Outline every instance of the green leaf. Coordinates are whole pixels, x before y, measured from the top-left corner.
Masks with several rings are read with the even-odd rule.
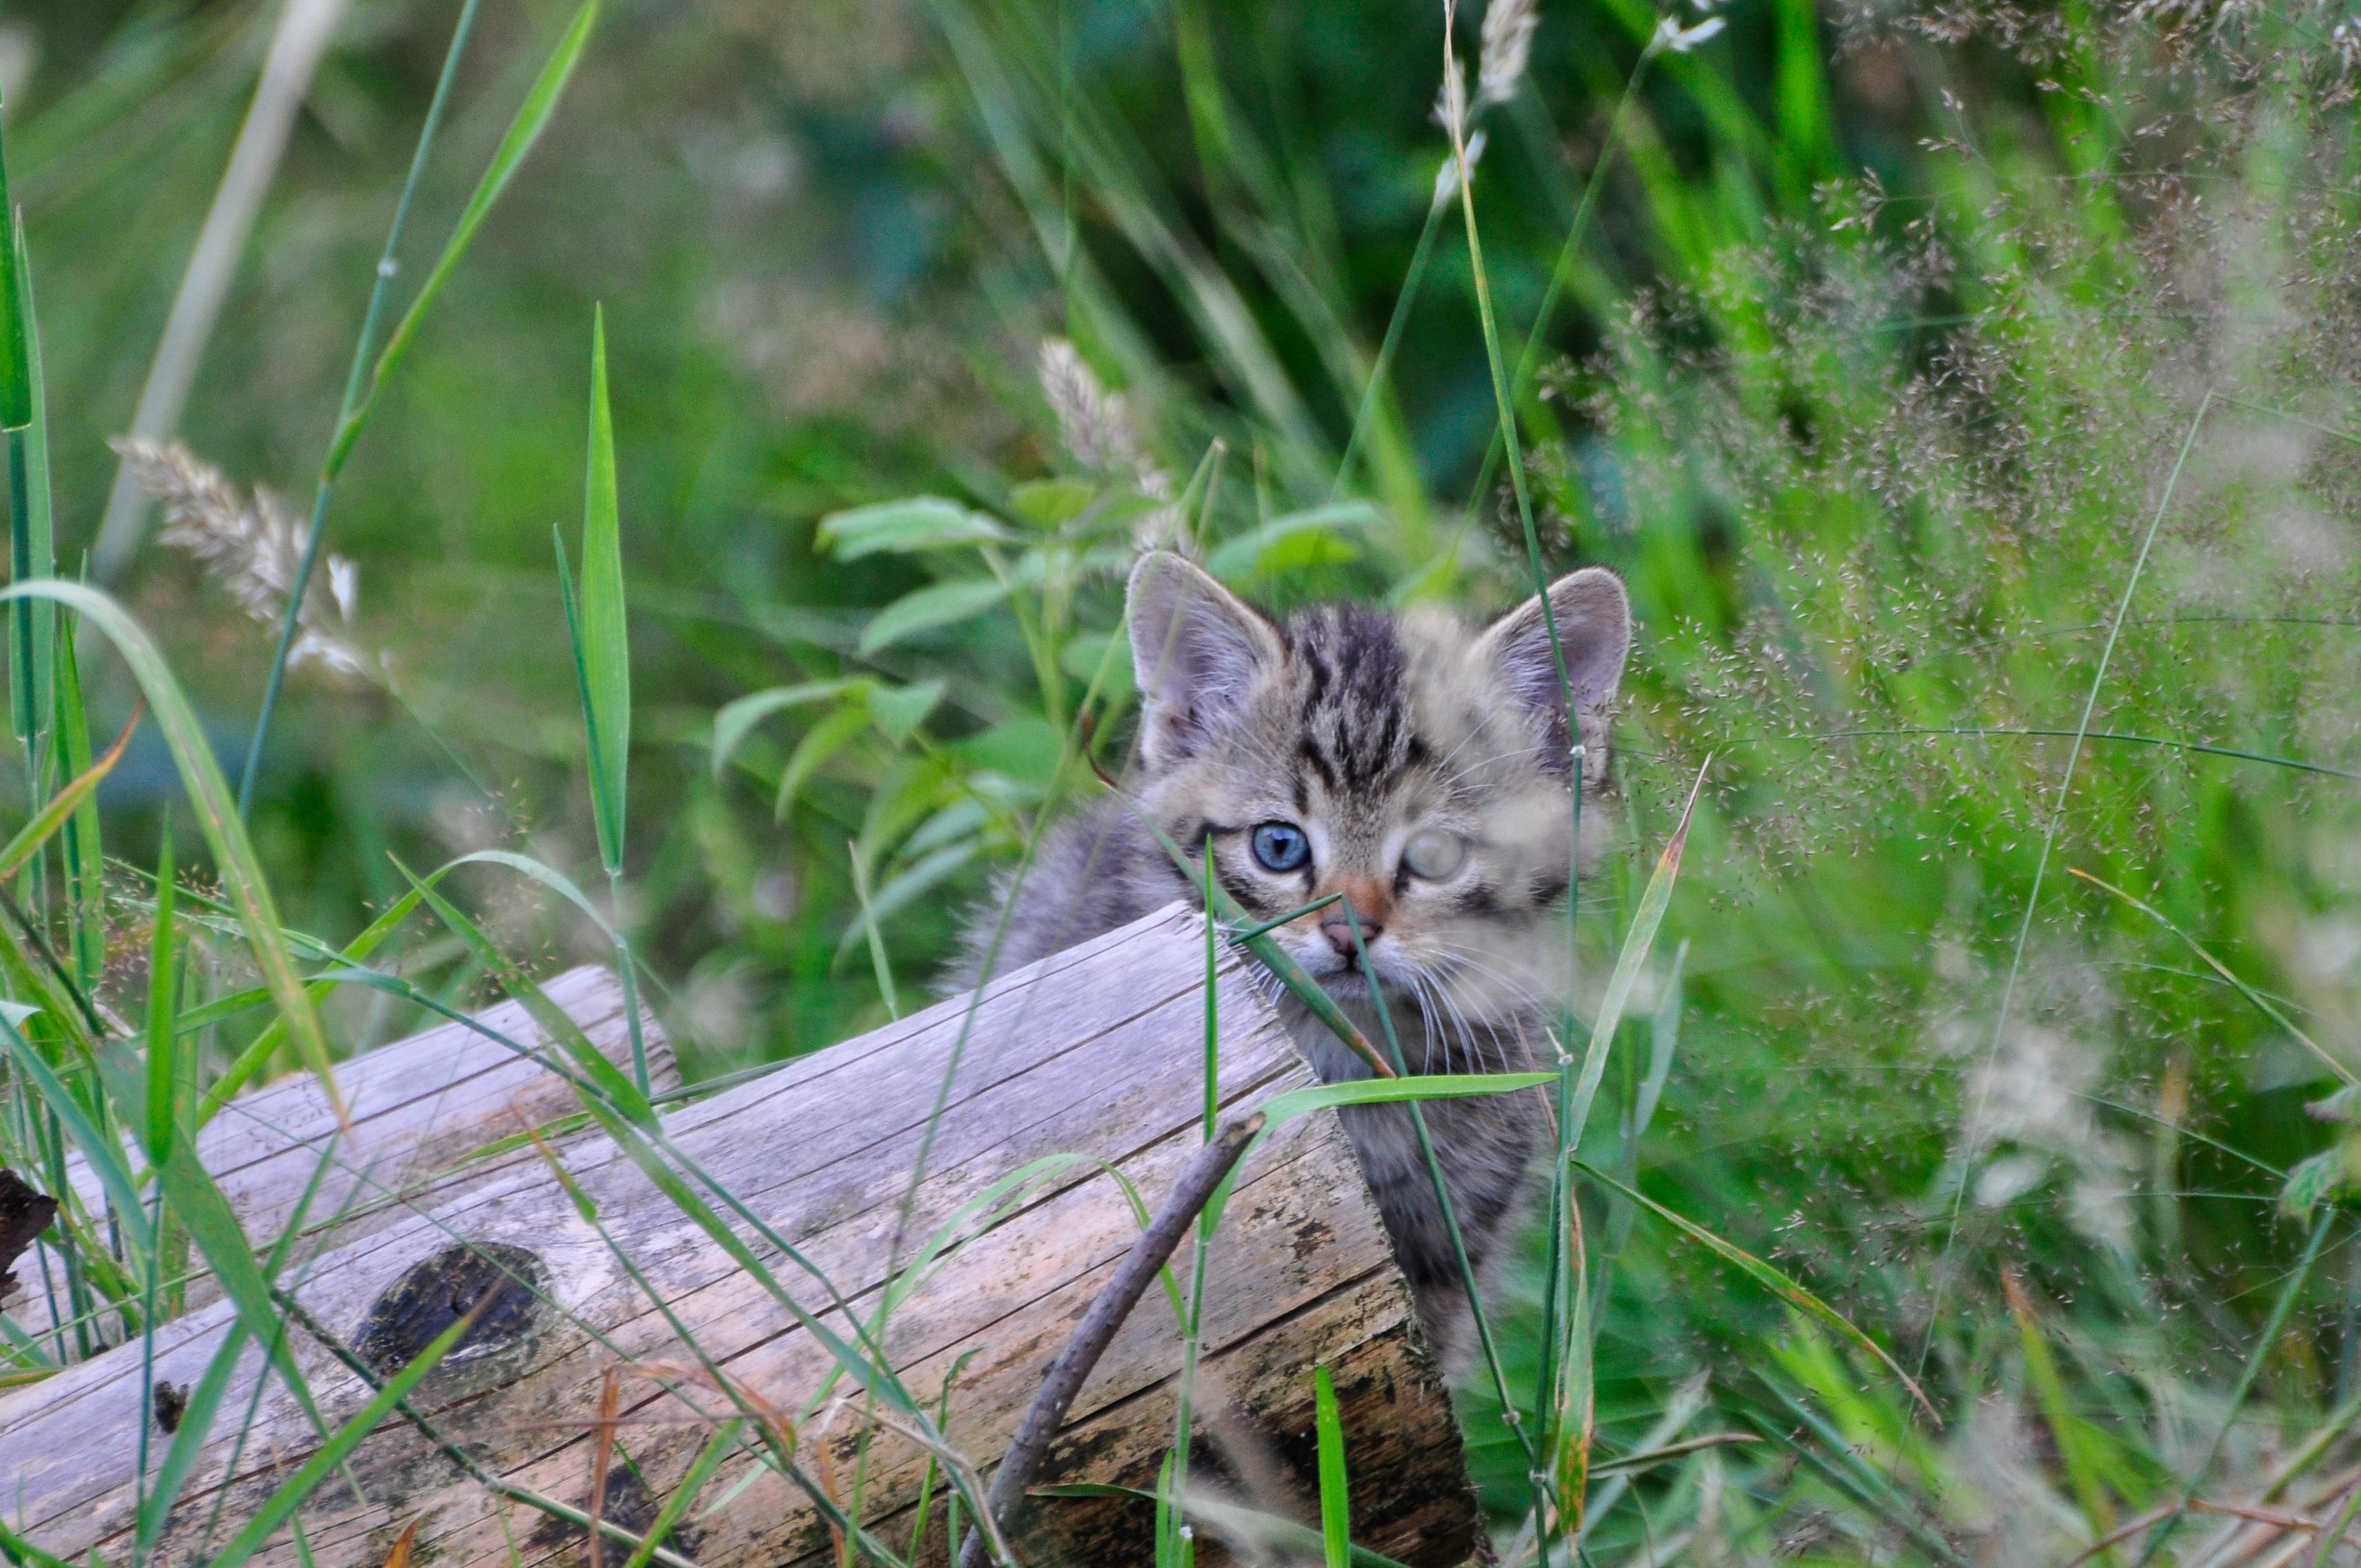
[[[1136,688],[1127,638],[1114,634],[1089,632],[1071,638],[1060,652],[1059,663],[1062,671],[1079,680],[1089,681],[1104,668],[1105,674],[1100,688],[1110,703],[1119,703],[1132,696]]]
[[[120,760],[137,727],[140,714],[137,711],[107,752],[60,790],[0,850],[0,883],[16,876],[48,841],[77,812]]]
[[[1509,1093],[1554,1081],[1556,1074],[1550,1072],[1415,1075],[1381,1080],[1360,1080],[1312,1085],[1278,1094],[1257,1108],[1268,1121],[1259,1136],[1265,1138],[1288,1122],[1316,1111],[1352,1105],[1416,1102]]]
[[[879,553],[908,554],[1011,540],[1015,536],[993,519],[952,500],[929,494],[830,513],[819,521],[816,541],[842,562]]]
[[[840,940],[835,955],[838,961],[856,944],[868,939],[880,923],[957,872],[981,852],[982,846],[972,839],[943,846],[919,857],[885,883],[862,909],[859,916]]]
[[[431,272],[379,356],[365,396],[340,425],[324,467],[324,478],[331,480],[341,471],[386,384],[406,356],[423,320],[450,279],[494,205],[546,126],[587,45],[598,14],[600,0],[585,0],[521,105]]]
[[[790,755],[781,777],[774,802],[774,818],[784,820],[797,795],[814,773],[870,724],[869,710],[863,702],[851,702],[830,712],[810,729]]]
[[[1058,768],[1064,750],[1064,736],[1060,729],[1037,712],[1018,715],[954,743],[953,753],[972,769],[998,773],[1030,786],[1046,787]]]
[[[1026,521],[1046,531],[1057,529],[1079,516],[1100,493],[1096,486],[1069,477],[1031,481],[1016,486],[1009,494],[1009,509]]]
[[[856,652],[865,658],[915,633],[963,621],[992,609],[1011,591],[1005,583],[994,578],[959,578],[914,590],[876,613],[862,630],[856,645]]]
[[[0,601],[28,598],[46,598],[74,610],[104,633],[126,660],[169,745],[214,861],[214,868],[246,935],[247,947],[301,1058],[318,1079],[341,1124],[346,1118],[343,1098],[335,1080],[325,1035],[290,953],[272,896],[203,727],[153,642],[112,598],[85,585],[50,579],[12,586],[0,593]]]
[[[612,425],[609,403],[602,307],[594,313],[591,400],[586,479],[582,574],[575,650],[588,739],[591,795],[602,859],[609,875],[620,874],[623,861],[631,718],[629,652]]]
[[[1339,1408],[1327,1365],[1315,1365],[1315,1428],[1324,1568],[1347,1568],[1351,1561],[1349,1498],[1345,1455]]]
[[[903,687],[877,686],[868,694],[867,702],[872,716],[880,730],[896,742],[905,742],[939,703],[946,686],[942,680],[935,680]]]
[[[1345,564],[1359,558],[1359,547],[1345,536],[1347,531],[1380,529],[1383,521],[1368,502],[1356,500],[1332,503],[1277,517],[1222,543],[1206,558],[1206,571],[1226,582],[1269,576],[1314,565]]]
[[[711,747],[713,773],[717,777],[754,727],[774,714],[813,702],[829,700],[849,690],[867,684],[867,677],[850,677],[767,689],[732,700],[715,713]]]
[[[1883,1364],[1901,1382],[1935,1425],[1941,1428],[1941,1419],[1920,1387],[1877,1342],[1803,1286],[1767,1263],[1594,1167],[1577,1160],[1574,1167],[1605,1187],[1636,1203],[1734,1265],[1754,1281],[1792,1306],[1829,1327]]]

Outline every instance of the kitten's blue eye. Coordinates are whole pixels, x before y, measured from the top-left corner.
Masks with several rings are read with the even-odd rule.
[[[1256,860],[1265,868],[1276,873],[1301,870],[1311,859],[1311,848],[1304,831],[1293,824],[1269,821],[1253,828],[1249,843]]]

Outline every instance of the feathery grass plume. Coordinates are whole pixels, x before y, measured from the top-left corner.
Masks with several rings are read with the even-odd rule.
[[[1477,103],[1479,106],[1506,103],[1512,97],[1528,67],[1538,15],[1534,0],[1490,0],[1481,25]]]
[[[1057,418],[1063,444],[1078,465],[1097,474],[1125,478],[1151,499],[1169,500],[1174,496],[1171,477],[1146,455],[1122,394],[1107,391],[1070,340],[1055,337],[1043,340],[1037,365],[1041,392]],[[1145,515],[1134,530],[1143,548],[1168,542],[1178,524],[1178,511],[1167,506]]]
[[[1467,91],[1464,65],[1446,69],[1439,86],[1431,115],[1432,122],[1457,140],[1457,129],[1465,126],[1468,111]]]
[[[260,624],[279,624],[308,543],[308,527],[275,496],[259,487],[247,499],[220,473],[180,443],[126,436],[109,443],[141,484],[165,508],[166,521],[158,541],[190,555]],[[370,676],[378,665],[351,638],[357,602],[358,565],[348,558],[329,554],[324,589],[316,586],[307,592],[299,615],[299,634],[290,652],[291,666],[313,663],[342,677]]]
[[[1138,443],[1120,394],[1107,392],[1071,342],[1060,337],[1044,340],[1038,356],[1038,377],[1042,391],[1057,418],[1064,444],[1078,464],[1097,473],[1118,472],[1135,468],[1141,461]]]

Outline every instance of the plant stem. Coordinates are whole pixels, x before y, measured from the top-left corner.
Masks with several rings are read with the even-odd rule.
[[[338,439],[364,397],[372,356],[399,266],[397,254],[422,176],[448,104],[462,56],[483,0],[465,0],[389,227],[334,430]],[[301,611],[322,545],[326,518],[335,482],[334,474],[324,462],[301,561],[288,597],[278,641],[240,781],[237,806],[241,820],[247,817],[264,749],[300,623]]]

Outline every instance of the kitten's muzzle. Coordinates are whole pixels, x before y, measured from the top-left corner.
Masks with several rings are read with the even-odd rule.
[[[1356,948],[1352,923],[1340,917],[1323,921],[1320,929],[1322,935],[1347,969],[1354,966]],[[1364,918],[1359,927],[1361,944],[1373,944],[1384,929],[1383,925]]]

